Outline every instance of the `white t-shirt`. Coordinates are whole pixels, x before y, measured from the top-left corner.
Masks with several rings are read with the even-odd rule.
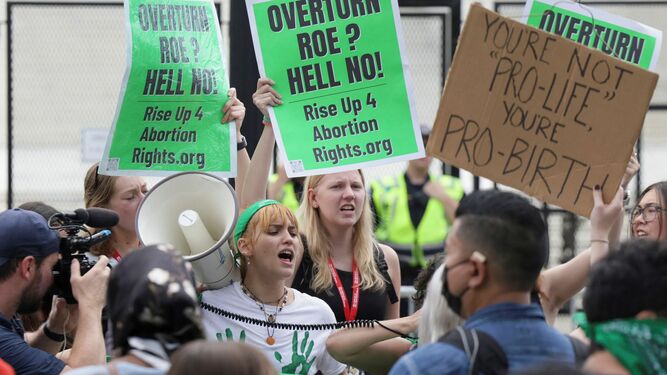
[[[292,330],[268,327],[238,321],[204,310],[203,319],[208,339],[222,341],[241,341],[256,347],[266,354],[269,360],[279,372],[290,374],[315,374],[319,369],[324,375],[339,374],[345,370],[346,366],[336,361],[326,350],[326,339],[333,330]],[[333,312],[324,301],[292,289],[294,301],[287,305],[277,314],[276,322],[290,324],[330,324],[336,322]],[[265,315],[251,298],[244,294],[238,282],[234,282],[232,285],[203,293],[203,302],[233,313],[266,322]],[[271,346],[265,342],[270,332],[276,342]],[[276,306],[265,305],[266,314],[275,312]]]

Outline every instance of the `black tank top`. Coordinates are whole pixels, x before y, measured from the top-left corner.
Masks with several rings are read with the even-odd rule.
[[[360,289],[359,297],[359,308],[355,319],[360,320],[384,320],[386,316],[387,296],[385,289],[383,288],[378,291]],[[341,298],[335,285],[323,292],[317,293],[312,290],[309,285],[310,280],[307,280],[297,272],[294,288],[302,292],[321,299],[327,303],[335,314],[337,322],[346,320],[342,303]],[[352,296],[352,272],[337,270],[347,297],[350,304]]]
[[[312,279],[313,263],[307,250],[307,246],[304,240],[304,256],[296,273],[292,287],[302,292],[321,299],[327,303],[335,314],[337,322],[346,320],[342,303],[341,298],[335,285],[332,285],[328,290],[317,293],[310,288],[310,280]],[[355,320],[384,320],[386,316],[387,304],[388,298],[393,304],[395,299],[395,292],[393,298],[388,297],[387,289],[391,287],[393,292],[393,287],[390,281],[384,280],[388,283],[386,288],[375,290],[361,289],[359,296],[359,307]],[[347,297],[350,304],[352,299],[352,272],[337,270]],[[386,280],[389,277],[386,271],[386,265],[377,265]],[[384,254],[381,255],[381,262],[384,262]],[[374,258],[378,264],[378,253]],[[382,249],[375,250],[381,253]]]

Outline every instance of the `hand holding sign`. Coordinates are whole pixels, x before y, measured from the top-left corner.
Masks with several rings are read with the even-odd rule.
[[[270,116],[287,174],[292,177],[338,172],[406,160],[423,156],[423,149],[412,98],[412,89],[403,52],[403,46],[397,0],[342,0],[338,1],[318,0],[307,1],[293,0],[247,0],[246,2],[260,74],[274,79],[260,82],[254,101],[265,116]]]
[[[628,190],[628,186],[630,182],[638,172],[640,167],[640,164],[637,157],[637,153],[634,151],[626,167],[625,172],[621,181],[621,187],[626,191]]]
[[[623,189],[619,186],[612,200],[607,205],[602,198],[602,193],[599,186],[593,190],[593,196],[594,206],[591,215],[591,238],[597,240],[607,241],[613,225],[623,216]]]
[[[233,120],[235,122],[237,135],[240,135],[240,131],[245,115],[245,107],[243,103],[236,97],[236,88],[231,88],[228,92],[229,98],[223,107],[222,111],[223,113],[223,117],[220,123],[224,124]]]
[[[226,101],[228,85],[222,61],[220,29],[213,2],[209,0],[189,0],[186,5],[176,0],[125,0],[126,28],[130,54],[114,124],[99,169],[101,174],[118,175],[145,175],[164,176],[183,171],[196,171],[213,173],[221,177],[233,177],[236,173],[235,137],[226,126],[218,126],[223,116],[219,105]],[[234,119],[242,120],[244,113],[239,112],[238,102],[234,102],[227,108],[234,108],[223,120]]]
[[[634,144],[639,135],[657,79],[657,75],[571,41],[519,23],[487,10],[478,5],[473,5],[466,21],[448,78],[432,134],[427,148],[429,153],[452,165],[467,169],[476,174],[519,189],[538,198],[587,217],[594,205],[589,191],[599,184],[606,200],[610,200],[620,183]]]
[[[253,102],[257,108],[261,111],[265,118],[269,118],[268,106],[274,107],[282,104],[281,96],[272,86],[276,83],[269,78],[260,78],[257,83],[257,89],[255,93],[253,93]]]

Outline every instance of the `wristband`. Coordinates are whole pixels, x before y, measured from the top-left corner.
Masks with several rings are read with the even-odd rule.
[[[271,121],[270,117],[267,116],[263,116],[262,123],[265,126],[271,126]]]
[[[390,328],[383,324],[378,320],[374,320],[374,323],[379,325],[381,327],[397,335],[402,338],[406,339],[412,342],[413,340],[418,341],[418,339],[416,338],[398,331]]]
[[[59,334],[52,331],[48,328],[46,322],[43,326],[43,332],[45,336],[52,340],[57,342],[61,342],[65,340],[65,335],[63,334]]]
[[[247,146],[247,142],[245,136],[241,136],[240,140],[241,141],[237,142],[237,151],[240,151],[246,148]]]

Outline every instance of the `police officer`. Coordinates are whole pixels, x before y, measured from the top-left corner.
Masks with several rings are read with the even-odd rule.
[[[453,220],[458,201],[463,197],[464,191],[459,179],[448,175],[436,176],[428,172],[433,157],[426,157],[409,161],[405,174],[386,177],[372,183],[371,188],[372,206],[376,215],[376,237],[396,250],[400,261],[402,285],[412,285],[417,274],[426,265],[428,258],[443,250],[445,237]],[[426,145],[431,130],[428,126],[421,125],[422,138]]]

